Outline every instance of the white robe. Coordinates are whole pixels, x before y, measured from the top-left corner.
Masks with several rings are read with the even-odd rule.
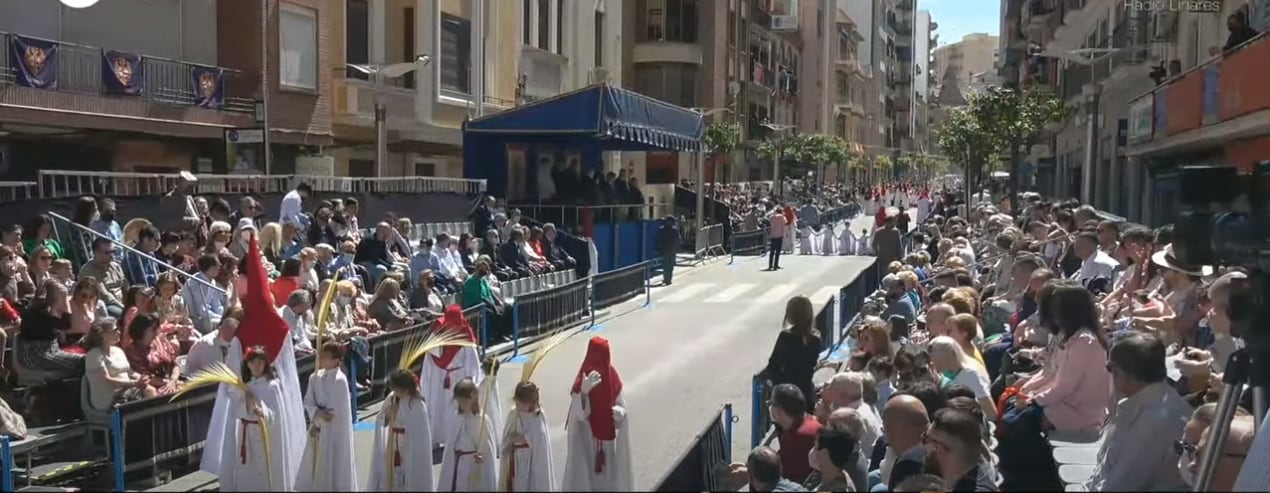
[[[568,438],[567,455],[562,486],[564,491],[633,491],[632,460],[629,437],[626,432],[626,409],[620,395],[616,397],[614,409],[595,411],[615,413],[616,439],[609,441],[599,441],[594,438],[590,428],[588,409],[584,406],[581,394],[574,393],[572,397],[571,405],[566,424]],[[602,447],[606,460],[606,466],[601,473],[597,474],[595,464],[597,447]]]
[[[812,255],[817,254],[816,235],[811,227],[805,225],[800,229],[799,248],[800,254],[805,255]]]
[[[932,210],[932,203],[931,199],[925,198],[918,199],[917,210],[917,223],[919,224],[924,222],[930,214]]]
[[[432,438],[428,407],[422,399],[401,402],[391,422],[388,411],[396,397],[391,396],[385,402],[376,422],[374,443],[372,451],[370,480],[365,491],[434,491]],[[396,433],[396,455],[389,457],[390,433]],[[400,456],[400,465],[395,459]],[[391,470],[392,479],[388,477]]]
[[[455,427],[452,434],[446,439],[440,479],[437,485],[437,491],[495,491],[498,485],[497,470],[498,460],[496,454],[495,431],[492,427],[490,417],[468,414],[460,415],[451,408],[454,417]],[[476,453],[482,455],[482,461],[478,464],[475,460]],[[480,431],[483,425],[484,432]]]
[[[545,413],[525,413],[513,408],[508,414],[502,438],[502,446],[499,491],[538,492],[554,491],[554,467],[549,430]],[[519,434],[524,440],[512,439]]]
[[[233,421],[230,433],[222,443],[221,453],[223,458],[229,458],[229,462],[223,462],[219,476],[219,491],[291,491],[286,485],[286,464],[283,444],[278,441],[280,426],[280,415],[276,413],[283,399],[283,391],[278,380],[257,378],[247,383],[247,389],[260,403],[264,417],[258,416],[247,408],[246,396],[235,387],[229,387],[230,401],[229,411]],[[266,455],[262,426],[268,427],[269,441],[269,451]]]
[[[445,387],[447,370],[443,370],[434,363],[432,358],[441,354],[440,348],[426,355],[421,367],[420,391],[428,405],[434,446],[440,444],[451,435],[456,424],[456,405],[453,400],[453,387],[466,378],[471,378],[479,387],[484,377],[479,354],[475,348],[460,348],[458,353],[450,363],[448,370],[449,387]]]
[[[272,446],[284,454],[286,461],[283,484],[288,492],[293,489],[295,475],[299,468],[307,434],[293,346],[287,337],[274,364],[282,394],[280,405],[272,410],[279,415],[280,426],[271,431]],[[230,419],[230,395],[226,385],[221,385],[213,410],[201,464],[201,471],[219,475],[223,450],[222,443],[227,433],[232,431]],[[240,370],[243,352],[239,340],[235,338],[226,354],[226,363],[231,369]]]
[[[835,255],[836,253],[837,239],[835,234],[833,225],[825,225],[820,232],[820,240],[821,248],[818,253],[825,255]]]
[[[849,227],[845,227],[840,236],[839,255],[857,255],[858,245],[858,241],[855,235]]]
[[[353,451],[352,411],[348,380],[339,368],[330,370],[320,370],[311,375],[304,401],[304,407],[310,419],[310,429],[316,430],[316,435],[308,434],[301,464],[296,477],[295,491],[354,491],[358,483]],[[321,408],[332,412],[333,418],[328,422],[317,418],[316,414]]]

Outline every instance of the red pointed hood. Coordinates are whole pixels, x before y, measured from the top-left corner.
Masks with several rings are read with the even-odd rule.
[[[611,365],[611,357],[609,341],[597,335],[590,340],[587,351],[572,388],[572,393],[581,393],[582,379],[593,370],[601,375],[602,380],[589,394],[590,413],[588,418],[593,436],[598,440],[612,440],[616,438],[616,427],[611,410],[622,388],[621,377]]]
[[[249,241],[248,251],[244,260],[245,264],[246,289],[239,301],[244,310],[244,318],[236,334],[243,348],[263,347],[271,360],[275,361],[291,331],[276,309],[256,237],[253,235]]]
[[[476,334],[464,315],[461,306],[456,304],[451,304],[446,308],[442,318],[438,319],[433,330],[437,333],[452,331],[457,331],[464,335],[467,340],[479,343]],[[458,346],[446,346],[442,348],[440,356],[431,356],[432,362],[438,367],[444,370],[449,370],[454,359],[462,348]]]

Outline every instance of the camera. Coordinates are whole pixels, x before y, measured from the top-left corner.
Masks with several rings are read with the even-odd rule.
[[[1270,177],[1270,161],[1263,161],[1253,175],[1240,175],[1234,166],[1182,166],[1178,179],[1182,209],[1174,223],[1173,253],[1185,264],[1203,267],[1205,274],[1215,273],[1218,266],[1242,268],[1248,275],[1248,280],[1237,283],[1232,294],[1228,314],[1232,322],[1233,335],[1249,340],[1270,341],[1270,286],[1265,275],[1270,269],[1270,208],[1267,203]]]

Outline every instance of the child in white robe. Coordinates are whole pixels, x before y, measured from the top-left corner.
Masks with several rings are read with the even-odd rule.
[[[467,491],[493,491],[497,489],[497,448],[495,442],[495,433],[488,416],[482,415],[480,393],[475,382],[468,378],[455,384],[454,395],[455,426],[451,435],[446,438],[440,479],[437,490],[450,492]]]
[[[533,382],[523,381],[516,386],[514,393],[514,407],[508,414],[502,440],[500,478],[500,491],[523,492],[539,492],[554,491],[554,465],[551,447],[551,441],[546,417],[539,404],[539,389]]]
[[[470,379],[479,386],[483,380],[482,361],[476,348],[453,346],[446,346],[435,350],[425,357],[422,366],[420,385],[420,391],[429,406],[433,445],[438,446],[451,434],[456,426],[452,400],[454,385],[465,379]],[[465,339],[474,342],[479,342],[474,330],[467,321],[458,305],[449,305],[442,318],[438,320],[434,333],[454,331],[463,335]]]
[[[376,423],[374,443],[372,450],[370,479],[366,491],[434,491],[432,439],[428,408],[418,391],[417,377],[408,370],[397,369],[389,378],[390,395],[385,402]]]
[[[611,365],[608,341],[598,336],[592,338],[572,389],[572,402],[566,422],[568,441],[563,487],[564,491],[633,491],[632,461],[629,438],[626,427],[627,411],[621,396],[621,378]]]
[[[222,461],[219,477],[219,491],[286,491],[284,471],[286,467],[285,451],[286,443],[278,438],[282,436],[279,410],[283,399],[281,386],[263,348],[256,347],[248,350],[243,359],[245,367],[243,373],[247,389],[245,393],[235,387],[227,387],[232,395],[229,410],[232,420],[231,435],[223,440]],[[265,441],[265,428],[269,434],[268,447]]]
[[[309,432],[299,471],[296,478],[296,491],[353,491],[357,482],[356,466],[353,457],[352,407],[348,381],[340,367],[343,353],[337,342],[326,342],[319,348],[318,361],[318,370],[311,375],[304,399],[304,406],[310,421]]]

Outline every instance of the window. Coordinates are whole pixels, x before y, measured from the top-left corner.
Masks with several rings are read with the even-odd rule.
[[[433,177],[437,176],[436,171],[436,164],[431,162],[416,162],[414,165],[414,175],[422,177]]]
[[[280,11],[279,24],[280,33],[279,62],[279,79],[280,85],[297,88],[313,90],[318,89],[317,36],[317,15],[316,10],[284,3]]]
[[[374,161],[369,159],[350,159],[348,163],[348,176],[353,177],[375,177],[376,172]]]
[[[441,89],[467,94],[471,93],[470,73],[471,69],[471,26],[469,20],[443,13],[441,21],[441,58],[439,66]]]
[[[414,60],[416,55],[415,44],[415,11],[414,7],[405,7],[403,10],[403,61],[409,62]],[[403,87],[413,89],[416,87],[415,82],[415,73],[411,72],[404,75],[401,80]]]
[[[532,24],[533,14],[532,10],[533,0],[522,0],[522,40],[524,45],[531,45],[532,35]]]
[[[638,25],[639,42],[667,42],[696,43],[698,31],[698,0],[641,0],[637,5],[637,10],[640,14],[637,19]]]
[[[564,15],[564,8],[557,0],[556,2],[552,2],[555,8],[555,53],[559,54],[563,54],[564,43],[563,42],[564,23],[563,19]]]
[[[699,68],[694,64],[670,63],[641,64],[637,72],[635,90],[651,97],[684,107],[697,107],[697,91]]]
[[[349,0],[346,7],[345,46],[345,62],[351,64],[365,64],[369,62],[368,26],[369,20],[369,8],[367,0]],[[369,76],[361,71],[346,69],[346,77],[367,80]]]
[[[604,34],[605,14],[597,10],[594,15],[594,67],[603,67],[604,57],[603,58],[604,46]]]
[[[550,22],[551,17],[550,12],[550,0],[538,0],[538,10],[537,14],[538,24],[538,43],[536,47],[545,51],[550,51]]]

